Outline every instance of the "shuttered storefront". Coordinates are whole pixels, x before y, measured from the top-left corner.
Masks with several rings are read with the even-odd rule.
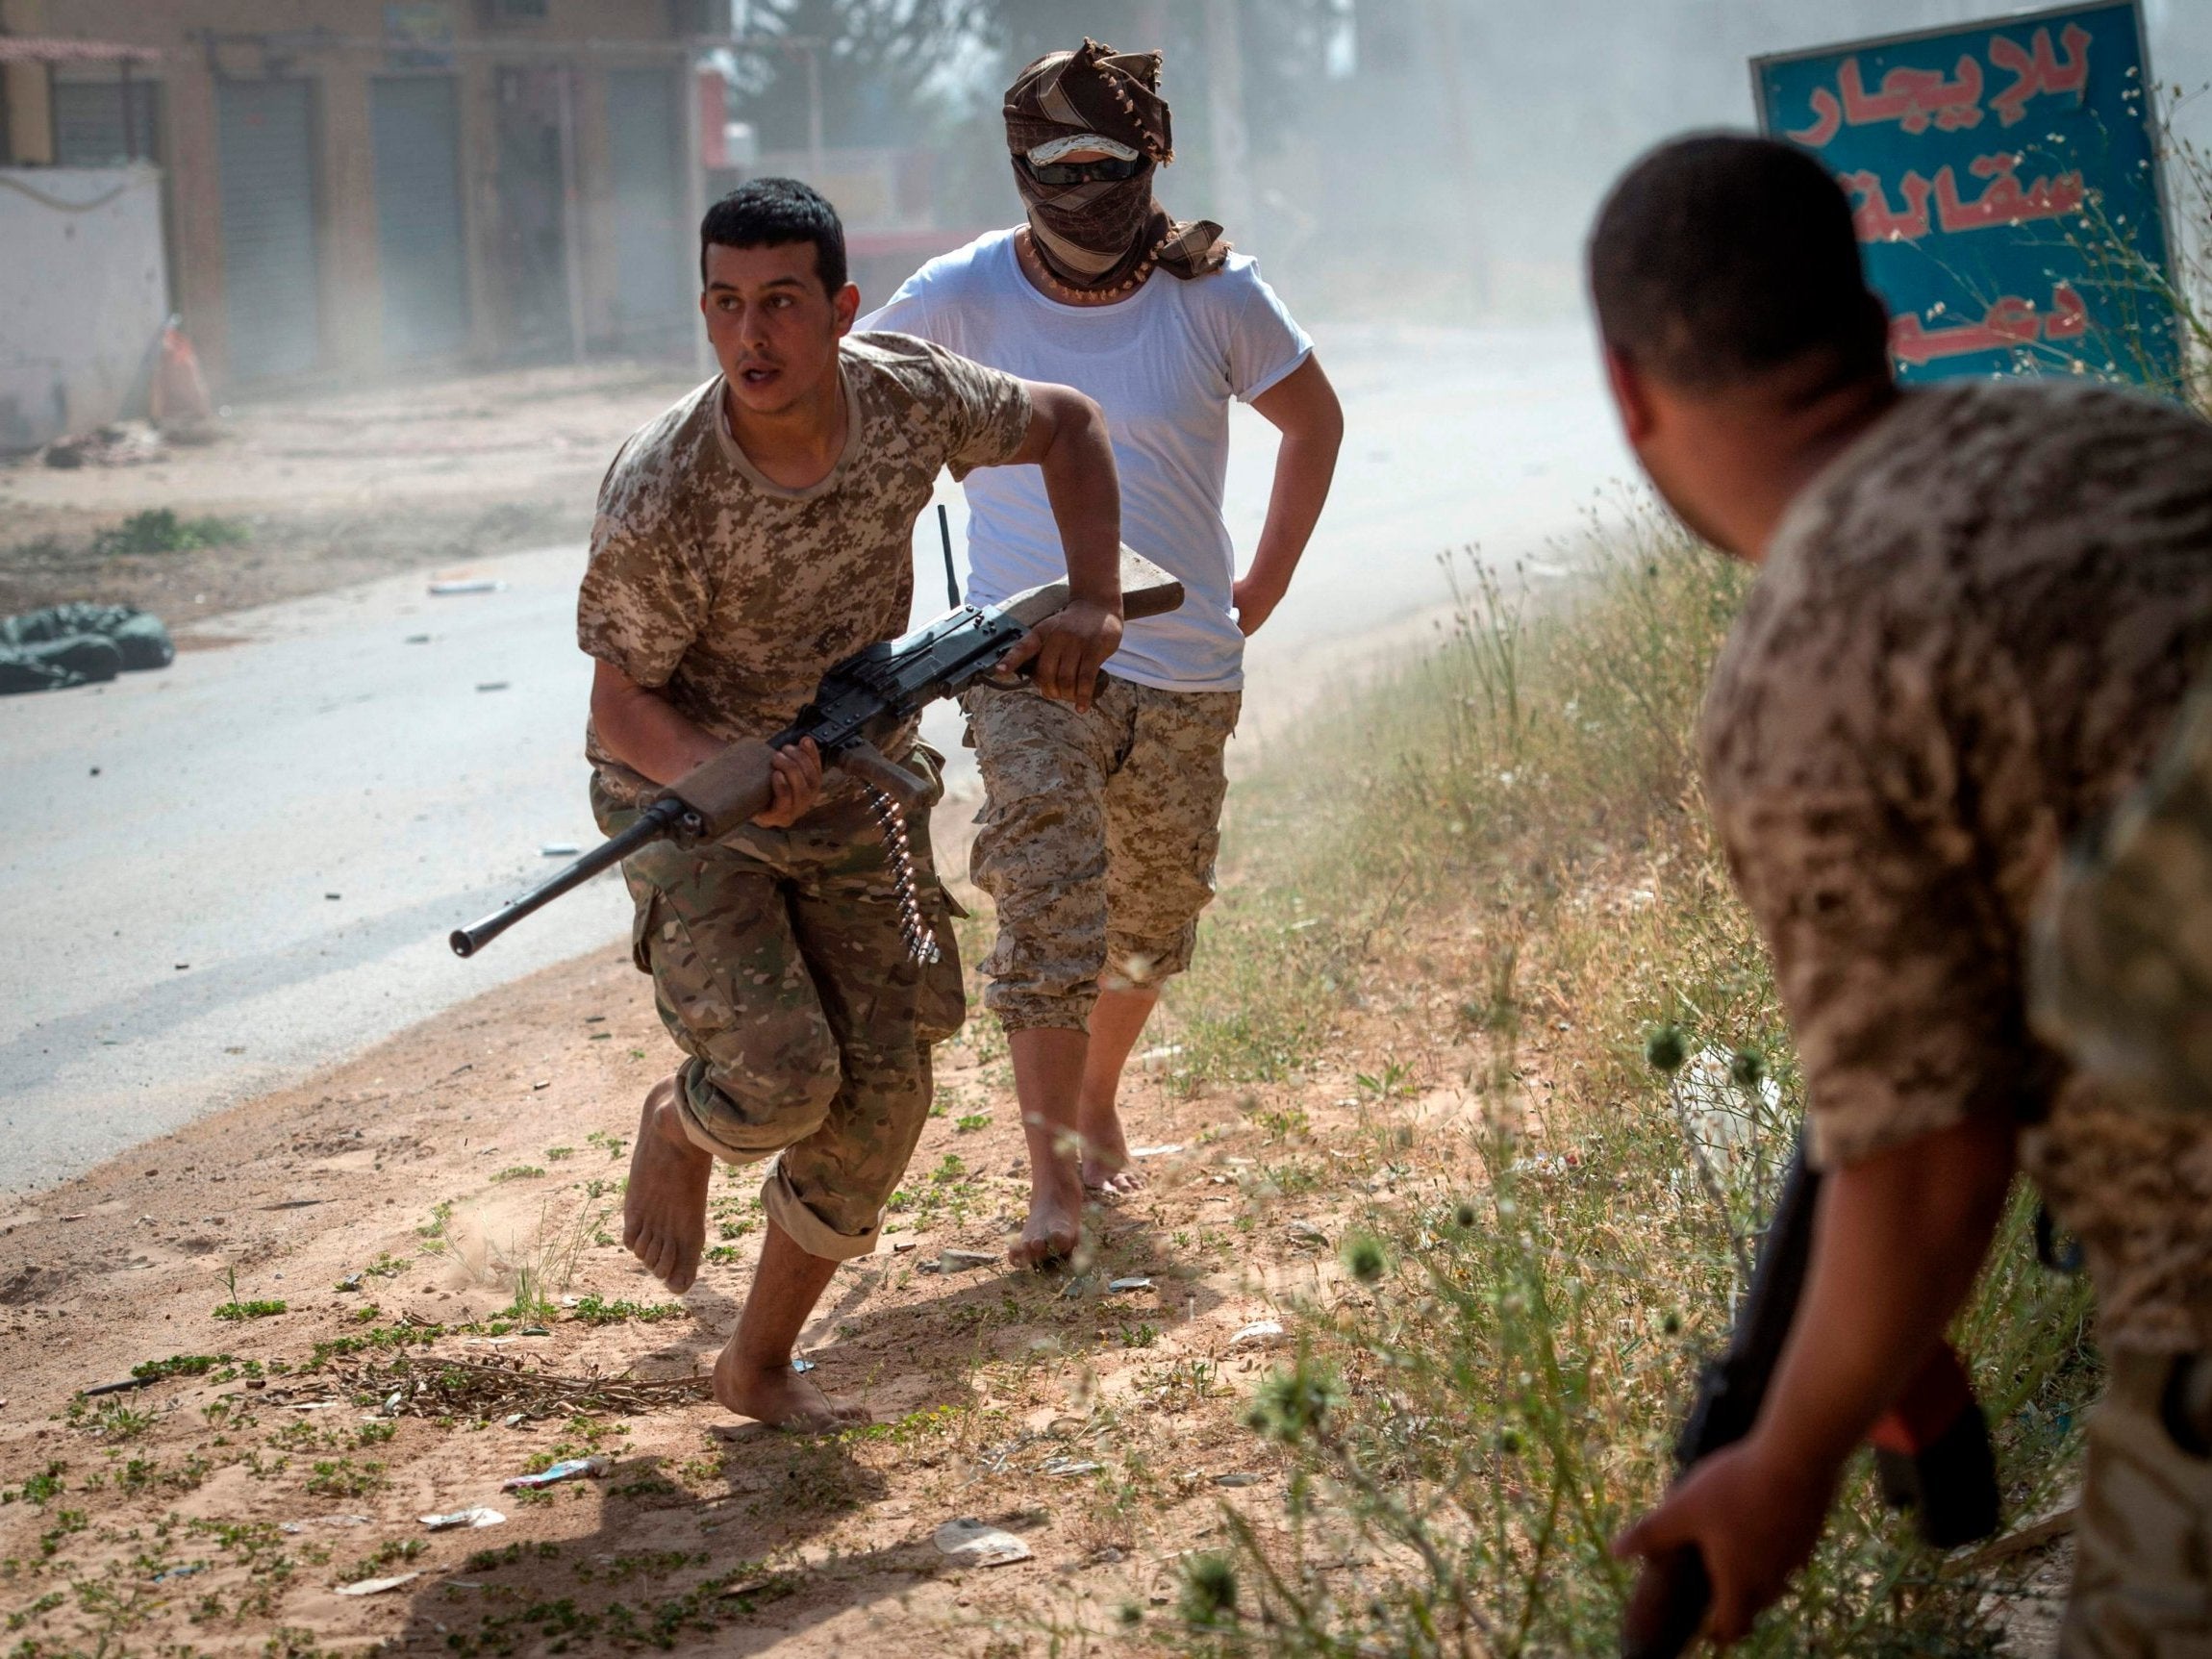
[[[143,80],[125,83],[118,81],[56,81],[51,89],[56,163],[64,166],[112,166],[135,160],[160,161],[158,89],[157,85]]]
[[[307,81],[224,81],[217,85],[217,131],[229,376],[236,381],[280,378],[313,371],[321,358],[311,88]]]
[[[458,86],[451,76],[382,77],[373,82],[371,107],[383,351],[388,361],[406,362],[453,354],[466,342],[468,316],[459,164]]]
[[[612,70],[607,78],[616,285],[614,311],[616,335],[624,348],[665,356],[685,351],[696,323],[692,283],[687,279],[687,259],[692,232],[685,221],[685,197],[679,170],[683,127],[677,100],[677,77],[664,69]]]

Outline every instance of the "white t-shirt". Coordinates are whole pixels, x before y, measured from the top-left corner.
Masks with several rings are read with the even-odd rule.
[[[1233,254],[1219,273],[1187,281],[1157,271],[1126,301],[1076,308],[1039,293],[1018,265],[1014,231],[999,231],[927,264],[859,328],[911,334],[1023,379],[1069,385],[1097,400],[1107,417],[1120,481],[1122,540],[1183,581],[1187,600],[1175,614],[1130,622],[1110,669],[1119,677],[1167,690],[1230,690],[1242,685],[1243,636],[1231,612],[1236,555],[1221,514],[1231,397],[1251,401],[1301,365],[1313,345],[1246,256]],[[967,479],[971,599],[985,605],[1066,574],[1065,557],[1038,467],[978,469]]]

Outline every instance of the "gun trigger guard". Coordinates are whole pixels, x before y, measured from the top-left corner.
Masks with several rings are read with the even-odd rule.
[[[839,751],[832,764],[839,769],[892,798],[903,812],[917,812],[927,807],[932,789],[928,781],[889,760],[871,743],[861,738]]]

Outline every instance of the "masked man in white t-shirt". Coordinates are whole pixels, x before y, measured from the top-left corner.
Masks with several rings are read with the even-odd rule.
[[[998,911],[985,1002],[1007,1029],[1033,1174],[1029,1216],[1013,1260],[1044,1267],[1075,1252],[1085,1190],[1124,1193],[1136,1185],[1116,1106],[1121,1070],[1167,979],[1190,964],[1198,913],[1212,896],[1226,743],[1241,705],[1243,644],[1281,600],[1324,503],[1342,436],[1342,411],[1305,336],[1246,257],[1231,253],[1219,224],[1172,222],[1152,198],[1152,173],[1173,156],[1158,53],[1119,54],[1091,41],[1029,64],[1007,93],[1004,108],[1015,180],[1028,221],[928,264],[864,325],[918,336],[1006,372],[1077,387],[1104,409],[1120,475],[1124,540],[1181,579],[1189,596],[1177,613],[1127,624],[1119,653],[1092,697],[1057,703],[1029,689],[978,688],[963,699],[987,794],[971,866]],[[986,604],[1061,573],[1065,563],[1043,479],[1025,467],[975,473],[968,481],[972,598]],[[1282,433],[1269,514],[1252,559],[1241,578],[1221,510],[1231,398],[1245,400]]]

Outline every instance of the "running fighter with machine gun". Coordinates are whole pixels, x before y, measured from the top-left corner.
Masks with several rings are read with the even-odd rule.
[[[1041,621],[1067,607],[1069,585],[1062,581],[1035,587],[987,610],[967,604],[894,641],[870,644],[829,668],[814,697],[789,726],[768,741],[739,741],[650,797],[633,823],[524,896],[449,937],[454,952],[466,959],[525,917],[664,837],[684,847],[720,840],[766,809],[771,797],[771,753],[813,740],[824,762],[865,784],[891,842],[902,921],[910,951],[918,961],[934,960],[935,943],[920,912],[903,818],[931,790],[931,783],[891,761],[875,746],[934,700],[952,697],[994,672],[1000,661]],[[1182,585],[1144,558],[1124,548],[1121,570],[1123,616],[1129,619],[1172,613],[1184,599]]]

